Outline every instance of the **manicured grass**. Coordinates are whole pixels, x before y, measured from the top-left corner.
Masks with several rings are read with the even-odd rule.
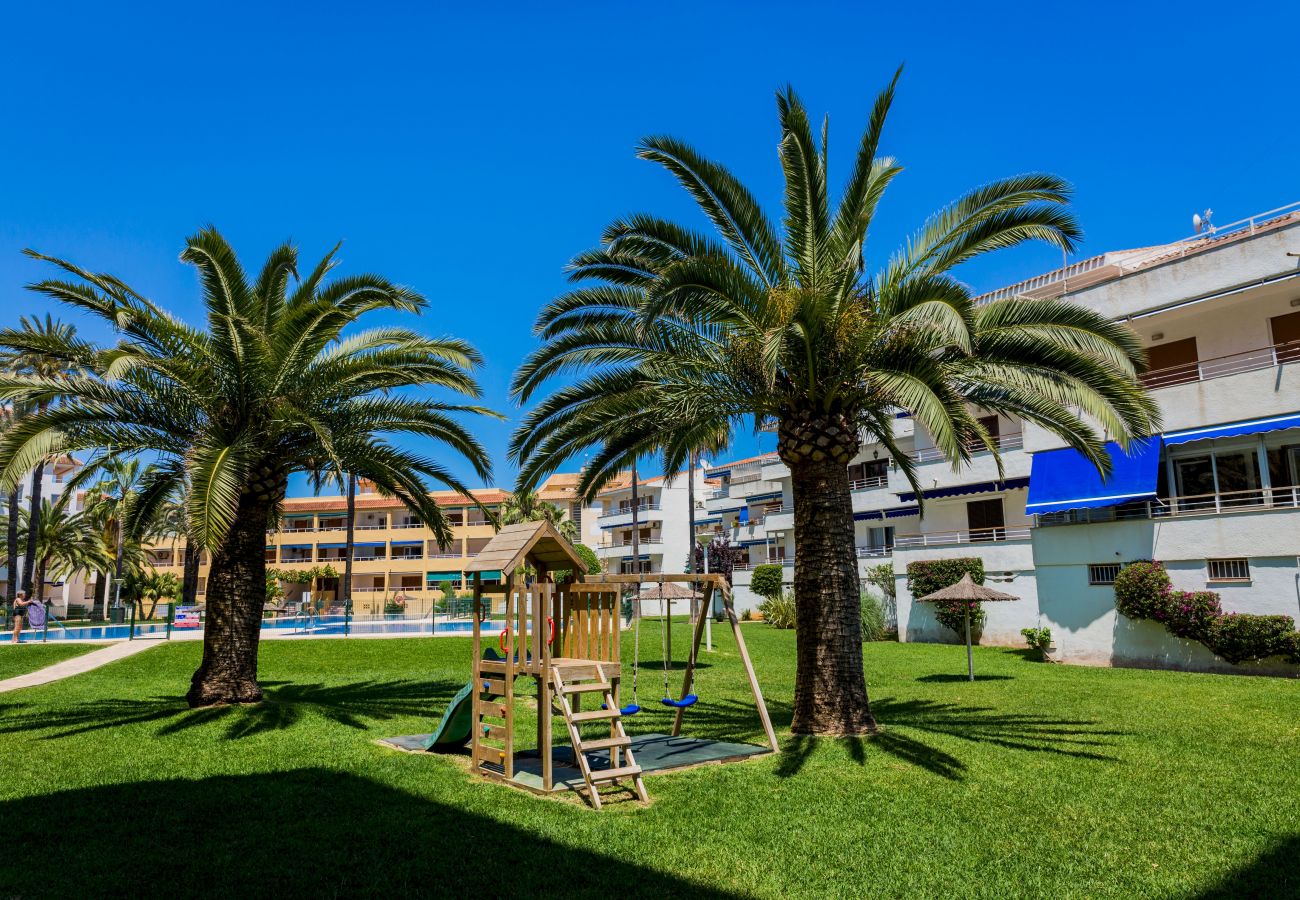
[[[0,645],[0,680],[25,674],[96,649],[102,645],[88,644],[69,644],[65,643],[41,644],[26,643],[15,646],[9,644],[9,635],[5,634]]]
[[[883,735],[868,741],[812,741],[788,736],[794,635],[753,624],[746,631],[785,749],[779,756],[649,777],[652,807],[618,801],[596,814],[575,800],[542,799],[468,776],[465,757],[404,754],[375,745],[375,737],[428,731],[437,710],[468,677],[469,641],[461,639],[267,641],[261,651],[269,701],[258,707],[189,712],[179,698],[200,652],[197,643],[171,644],[61,683],[0,696],[0,758],[13,762],[0,782],[0,819],[39,837],[39,857],[76,865],[35,865],[28,853],[0,857],[0,886],[14,896],[123,895],[410,895],[663,897],[692,895],[1053,897],[1296,896],[1299,853],[1300,687],[1294,680],[1065,667],[1032,663],[1013,650],[976,649],[977,683],[964,682],[964,649],[952,646],[875,644],[866,646],[868,676]],[[707,658],[687,728],[699,735],[761,741],[731,639],[718,631],[719,652]],[[653,663],[640,672],[643,704],[662,693],[662,675]],[[628,721],[635,731],[665,730],[667,713],[655,708]],[[657,634],[648,622],[642,656],[656,657]],[[674,633],[679,659],[686,635],[683,626]]]

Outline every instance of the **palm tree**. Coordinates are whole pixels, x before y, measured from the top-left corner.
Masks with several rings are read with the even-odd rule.
[[[290,472],[330,469],[355,473],[406,504],[441,541],[450,540],[449,522],[428,493],[428,479],[462,493],[469,489],[448,468],[393,438],[403,433],[431,440],[461,456],[481,478],[490,477],[484,449],[458,420],[458,413],[493,414],[480,406],[437,402],[397,389],[439,387],[472,399],[480,393],[471,371],[482,361],[471,345],[454,338],[432,338],[391,325],[345,335],[344,330],[372,311],[418,312],[428,305],[422,296],[374,274],[328,279],[336,263],[333,250],[300,279],[296,248],[287,244],[274,250],[255,279],[250,281],[227,240],[211,228],[190,238],[180,258],[198,269],[207,319],[205,330],[189,326],[116,279],[32,251],[71,277],[37,282],[32,289],[101,319],[121,336],[116,346],[106,349],[71,341],[48,341],[42,348],[82,373],[59,380],[33,374],[0,376],[0,399],[52,392],[60,402],[29,417],[0,439],[0,478],[10,482],[39,458],[73,448],[109,447],[114,458],[148,454],[158,459],[126,521],[128,533],[140,534],[159,508],[188,482],[187,535],[211,556],[202,662],[193,677],[187,700],[193,705],[258,701],[257,652],[265,590],[265,533],[279,514]],[[22,330],[0,331],[0,344],[24,352],[32,343]]]
[[[111,562],[111,557],[104,546],[95,523],[83,513],[71,513],[62,498],[53,503],[46,498],[36,519],[35,533],[31,526],[32,518],[28,510],[21,510],[19,528],[24,537],[33,538],[35,575],[32,597],[39,602],[44,602],[44,587],[47,579],[64,580],[76,574],[93,571]]]
[[[555,526],[560,533],[571,543],[577,543],[579,536],[576,524],[571,520],[566,518],[564,510],[556,504],[542,500],[535,491],[525,489],[516,491],[501,504],[501,525],[509,525],[527,522],[545,521]]]
[[[523,487],[533,484],[578,451],[595,446],[578,488],[588,498],[638,454],[662,452],[666,471],[676,470],[705,436],[725,427],[772,423],[778,434],[778,453],[792,475],[796,545],[797,671],[792,729],[800,733],[855,734],[875,731],[863,674],[857,570],[848,469],[865,436],[886,446],[918,493],[913,462],[895,446],[892,428],[897,411],[908,411],[956,467],[967,461],[973,447],[997,448],[976,419],[976,409],[1016,415],[1055,433],[1105,471],[1102,431],[1122,444],[1157,427],[1157,409],[1135,381],[1144,361],[1139,341],[1129,329],[1066,301],[1013,298],[977,306],[952,270],[980,254],[1034,240],[1069,250],[1080,232],[1067,207],[1069,187],[1054,175],[1032,174],[997,181],[973,190],[936,214],[874,274],[867,270],[863,247],[879,201],[901,167],[877,153],[898,75],[875,102],[839,205],[832,210],[827,179],[826,124],[818,142],[802,104],[790,88],[778,93],[779,155],[785,182],[784,219],[779,229],[735,176],[682,141],[660,136],[644,140],[638,154],[665,167],[683,185],[718,232],[714,239],[648,214],[619,219],[606,229],[601,246],[574,259],[571,276],[582,285],[556,299],[539,315],[537,330],[544,343],[515,374],[514,393],[526,403],[555,375],[578,378],[549,394],[522,422],[511,444]]]
[[[0,368],[53,383],[72,371],[65,362],[50,351],[53,347],[78,344],[75,326],[55,320],[48,313],[43,320],[22,316],[19,321],[19,328],[23,333],[24,343],[0,355]],[[39,529],[39,517],[42,510],[42,483],[48,456],[34,455],[32,461],[28,514],[37,527],[28,531],[21,584],[24,590],[32,591],[36,551],[35,543]],[[54,396],[51,391],[33,392],[27,404],[17,405],[27,413],[46,411]]]
[[[81,474],[88,477],[99,474],[99,480],[91,484],[87,491],[86,512],[100,524],[104,539],[113,552],[112,580],[119,595],[123,574],[123,561],[129,538],[124,527],[124,523],[138,497],[139,489],[153,474],[137,459],[123,459],[109,455],[101,460],[88,464]],[[101,572],[97,582],[90,618],[95,621],[103,618],[108,583],[107,572]],[[67,490],[72,490],[85,479],[79,476]]]

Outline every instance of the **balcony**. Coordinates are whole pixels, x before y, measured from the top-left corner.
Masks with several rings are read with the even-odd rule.
[[[1000,452],[1008,450],[1021,449],[1024,445],[1023,434],[1019,432],[996,436],[992,442]],[[926,463],[940,461],[947,461],[946,455],[938,447],[926,447],[913,452],[912,459],[918,463]],[[970,454],[975,455],[990,452],[983,442],[975,441],[967,444],[966,449]]]
[[[862,491],[887,486],[889,482],[888,474],[884,475],[879,475],[851,481],[850,486],[850,491]]]
[[[887,558],[892,555],[893,548],[888,546],[866,547],[857,546],[855,549],[856,556],[860,559],[878,559]]]
[[[1278,487],[1195,495],[1175,496],[1119,506],[1090,509],[1082,509],[1039,515],[1036,523],[1043,527],[1152,519],[1163,519],[1196,516],[1212,516],[1275,510],[1300,509],[1300,486],[1283,486]]]
[[[620,543],[606,542],[598,544],[595,549],[598,554],[605,555],[614,555],[632,552],[633,544],[629,541]],[[637,545],[638,553],[663,553],[663,541],[661,537],[640,540]]]
[[[598,519],[603,520],[625,515],[630,516],[634,506],[630,505],[625,506],[621,506],[617,509],[603,513]],[[635,506],[637,512],[648,511],[658,511],[662,508],[658,501],[642,501]]]
[[[1247,372],[1270,369],[1282,364],[1300,362],[1300,341],[1277,344],[1225,356],[1192,362],[1146,372],[1139,378],[1144,387],[1153,390],[1214,379]]]
[[[901,550],[926,547],[1022,541],[1030,539],[1030,526],[1000,526],[966,531],[946,531],[896,536],[894,547]]]
[[[793,526],[793,506],[787,505],[765,513],[765,524],[769,534],[777,532],[792,530]]]

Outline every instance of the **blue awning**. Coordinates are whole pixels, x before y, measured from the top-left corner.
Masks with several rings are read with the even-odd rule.
[[[884,518],[883,510],[871,510],[869,511],[855,512],[853,516],[855,521],[876,520],[880,520]]]
[[[778,491],[761,494],[751,495],[745,498],[746,502],[750,504],[778,499],[782,498],[782,492]]]
[[[1083,508],[1098,508],[1151,499],[1156,496],[1161,441],[1155,437],[1132,442],[1127,453],[1114,442],[1106,443],[1105,449],[1112,462],[1112,473],[1105,481],[1090,460],[1072,448],[1033,453],[1029,494],[1026,509],[1027,514],[1040,514]]]
[[[407,547],[411,546],[420,547],[425,543],[422,541],[392,541],[391,544],[394,547]],[[361,544],[356,546],[362,546]]]
[[[1003,481],[992,481],[944,487],[927,490],[923,492],[924,499],[933,499],[1024,488],[1029,485],[1029,478],[1011,478]],[[902,502],[914,502],[917,498],[915,493],[910,492],[897,494]]]
[[[344,541],[340,543],[321,543],[316,546],[320,549],[345,549],[347,545]],[[387,545],[383,542],[354,542],[354,548],[369,547],[384,547]]]
[[[1166,433],[1163,437],[1165,445],[1175,445],[1195,441],[1255,434],[1300,427],[1300,413],[1289,414],[1223,425],[1201,427]]]
[[[749,518],[749,512],[748,507],[744,507],[739,510],[737,520],[739,524],[748,524]]]
[[[722,522],[720,517],[710,517],[712,518],[696,519],[695,522],[696,526],[708,524],[718,523]]]
[[[898,518],[919,515],[919,506],[912,506],[910,507],[900,507],[887,510],[884,512],[886,518]]]

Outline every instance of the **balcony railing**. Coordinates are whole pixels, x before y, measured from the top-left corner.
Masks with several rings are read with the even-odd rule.
[[[620,516],[629,515],[633,512],[634,507],[630,505],[626,507],[621,507],[615,510],[605,513],[597,518],[604,519]],[[655,502],[647,501],[638,504],[635,508],[638,512],[647,511],[659,511],[661,507],[660,503],[656,501]]]
[[[1030,537],[1030,528],[1026,526],[1009,527],[1000,526],[966,531],[955,531],[937,532],[897,536],[894,545],[896,549],[903,549],[941,545],[987,543],[1026,540]]]
[[[1196,495],[1176,496],[1112,507],[1073,510],[1039,515],[1036,521],[1041,526],[1104,523],[1108,522],[1191,516],[1217,515],[1278,509],[1300,509],[1300,486],[1280,486],[1276,487]]]
[[[851,491],[857,491],[886,486],[888,483],[888,475],[878,475],[862,479],[854,480],[850,482],[850,487]]]
[[[1019,433],[1013,433],[993,438],[993,444],[999,450],[1019,449],[1023,446],[1023,435]],[[921,463],[942,460],[946,459],[946,454],[937,447],[927,447],[916,451],[912,456],[915,461]],[[988,452],[988,449],[984,443],[974,440],[966,445],[967,452],[974,454]]]
[[[597,545],[597,549],[608,549],[631,548],[634,544],[630,541],[624,542],[602,542]],[[638,548],[643,549],[652,546],[661,546],[664,540],[660,537],[655,538],[645,539],[639,540],[637,544]]]
[[[883,558],[892,555],[892,547],[881,546],[875,547],[855,547],[857,558]]]
[[[1275,367],[1280,364],[1300,362],[1300,341],[1282,343],[1229,355],[1207,359],[1149,371],[1140,376],[1141,383],[1149,389],[1157,389]]]

